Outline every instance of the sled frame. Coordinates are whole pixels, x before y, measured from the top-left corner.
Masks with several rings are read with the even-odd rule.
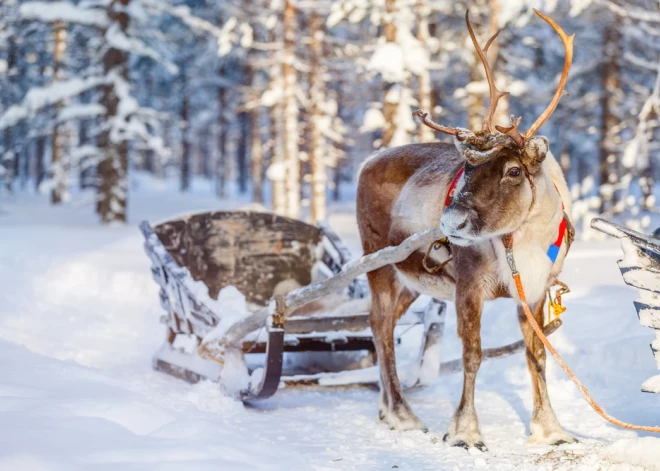
[[[306,351],[365,351],[375,357],[372,333],[368,327],[368,313],[357,313],[349,316],[281,318],[277,322],[272,315],[266,324],[266,341],[244,342],[243,353],[265,353],[265,360],[261,380],[241,393],[241,398],[247,402],[271,397],[282,384],[314,384],[314,380],[282,377],[284,353]],[[188,271],[177,263],[164,246],[152,227],[145,221],[139,227],[145,238],[144,248],[152,263],[152,276],[160,287],[160,304],[168,313],[160,319],[169,327],[166,340],[153,359],[153,368],[191,383],[207,379],[217,382],[221,366],[205,360],[204,370],[184,367],[194,356],[194,352],[183,354],[174,345],[175,339],[182,334],[201,340],[220,320],[222,313],[215,313],[196,298],[190,284],[192,280]],[[421,348],[417,366],[419,370],[430,347],[441,341],[447,307],[444,302],[432,300],[423,308],[412,308],[404,315],[399,324],[405,325],[424,324]],[[335,232],[325,223],[319,223],[318,228],[322,237],[324,250],[319,260],[332,275],[338,273],[352,258],[350,252]],[[369,295],[366,277],[355,278],[348,288],[349,299],[360,299]],[[345,338],[328,341],[322,333],[347,330]],[[319,332],[317,337],[309,332]],[[171,359],[177,356],[182,360]]]

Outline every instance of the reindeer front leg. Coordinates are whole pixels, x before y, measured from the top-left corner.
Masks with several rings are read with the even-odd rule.
[[[564,431],[559,422],[551,405],[547,389],[545,373],[546,359],[546,352],[544,346],[530,325],[521,307],[518,307],[518,315],[521,329],[526,346],[526,354],[528,366],[532,382],[533,394],[533,411],[530,426],[531,435],[529,440],[529,444],[559,445],[565,443],[572,443],[577,441],[573,436]],[[534,307],[533,313],[538,324],[543,326],[543,302],[539,300]]]
[[[475,447],[482,451],[488,450],[482,439],[474,403],[474,397],[476,377],[482,358],[481,339],[480,334],[483,299],[481,291],[471,283],[460,284],[456,287],[456,300],[458,335],[461,339],[463,347],[464,380],[461,400],[447,431],[443,441],[449,441],[452,446],[458,446],[468,448]]]

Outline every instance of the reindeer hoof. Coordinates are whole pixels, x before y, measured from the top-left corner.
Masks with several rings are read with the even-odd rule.
[[[452,444],[452,447],[460,447],[466,449],[464,450],[468,450],[468,445],[465,441],[461,440],[458,440]]]
[[[475,448],[482,452],[487,452],[488,448],[482,440],[479,440],[473,443],[468,443],[465,439],[458,438],[449,444],[453,447],[458,447],[463,448],[468,451],[471,448]],[[446,433],[443,438],[443,442],[450,442],[451,438],[450,434]]]
[[[474,447],[481,451],[482,452],[487,452],[488,450],[487,446],[485,445],[483,441],[478,441],[480,442],[475,443]]]
[[[391,429],[400,431],[417,430],[421,430],[428,433],[428,429],[408,408],[400,408],[396,410],[387,412],[386,411],[384,420],[389,424]]]
[[[559,429],[550,433],[542,434],[539,433],[531,435],[528,441],[529,445],[534,445],[557,446],[565,444],[577,443],[579,441],[573,437],[562,429]]]
[[[558,446],[566,444],[577,443],[580,441],[574,438],[573,438],[570,440],[564,439],[560,439],[551,444],[553,445],[551,446]]]

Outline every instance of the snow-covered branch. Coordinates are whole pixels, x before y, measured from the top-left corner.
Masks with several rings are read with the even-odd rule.
[[[30,90],[20,104],[9,107],[5,113],[0,116],[0,129],[2,129],[13,126],[22,120],[30,117],[44,108],[55,104],[59,102],[76,96],[86,91],[107,83],[107,78],[100,76],[95,76],[84,78],[73,78],[68,80],[55,82],[47,86],[34,88]]]
[[[34,20],[46,23],[59,22],[72,23],[99,27],[104,28],[108,26],[109,22],[106,12],[102,9],[98,8],[82,8],[68,1],[46,2],[36,2],[28,2],[21,5],[19,11],[22,18],[30,20]]]
[[[170,73],[174,74],[178,73],[178,68],[176,65],[162,57],[157,51],[147,45],[139,39],[135,37],[130,37],[124,34],[117,22],[110,26],[106,32],[107,46],[139,56],[148,57],[163,65]]]
[[[660,15],[657,11],[645,10],[628,5],[624,6],[619,5],[610,0],[597,0],[597,3],[604,6],[617,15],[623,17],[632,19],[638,21],[656,23],[660,23]]]

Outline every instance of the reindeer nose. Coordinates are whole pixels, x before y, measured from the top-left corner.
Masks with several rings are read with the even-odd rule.
[[[454,234],[463,230],[467,227],[468,223],[468,216],[467,212],[454,210],[446,211],[443,215],[441,219],[441,228],[443,232],[448,235]]]

